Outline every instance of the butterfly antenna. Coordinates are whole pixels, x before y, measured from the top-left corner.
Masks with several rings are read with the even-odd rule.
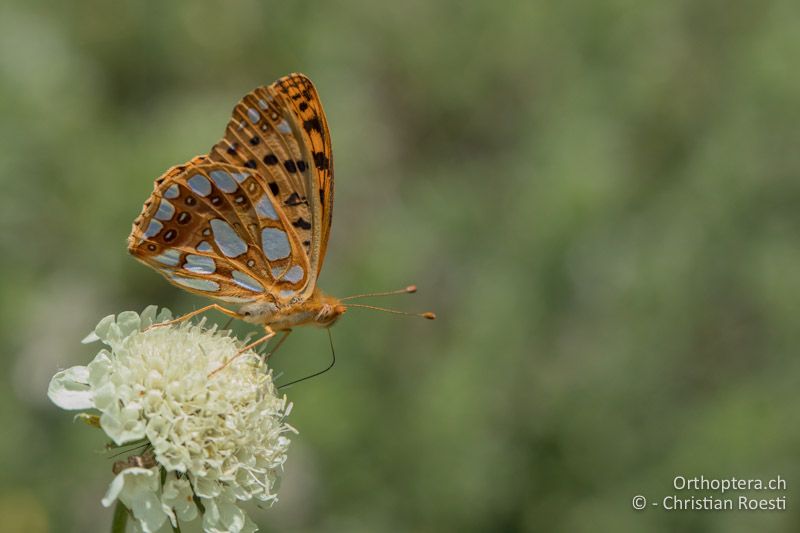
[[[386,308],[363,304],[347,304],[346,307],[348,308],[352,307],[370,309],[389,313],[394,314],[419,317],[431,320],[434,320],[436,317],[435,313],[431,312],[415,313]]]
[[[307,376],[276,387],[279,389],[282,389],[291,385],[316,377],[332,369],[335,364],[336,360],[334,346],[332,340],[332,336],[329,328],[327,329],[331,351],[331,356],[332,356],[330,364],[326,368],[322,370]]]
[[[346,297],[340,299],[341,301],[345,301],[358,298],[367,297],[386,296],[391,295],[404,294],[415,293],[417,289],[416,285],[410,285],[404,288],[396,290],[362,294],[354,295]]]

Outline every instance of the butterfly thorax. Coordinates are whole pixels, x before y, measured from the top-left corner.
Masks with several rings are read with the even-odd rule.
[[[256,302],[242,306],[239,311],[245,321],[256,324],[268,326],[276,331],[285,330],[304,325],[313,325],[319,327],[331,327],[346,310],[337,298],[322,293],[319,289],[315,289],[311,297],[307,300],[280,307],[270,301]]]

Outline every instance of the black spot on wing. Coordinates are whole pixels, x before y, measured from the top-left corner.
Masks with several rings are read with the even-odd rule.
[[[321,134],[322,130],[321,124],[318,117],[314,117],[314,118],[304,121],[303,124],[305,131],[310,133],[313,129]]]
[[[315,166],[320,170],[324,171],[329,169],[330,162],[328,158],[324,152],[314,152],[313,154]]]
[[[302,229],[306,230],[311,229],[311,224],[307,221],[301,217],[300,217],[292,223],[293,226]]]
[[[299,196],[297,192],[294,192],[285,200],[284,204],[288,206],[294,206],[302,204],[307,202]]]

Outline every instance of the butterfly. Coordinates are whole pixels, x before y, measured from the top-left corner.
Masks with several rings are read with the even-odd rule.
[[[305,75],[294,73],[252,91],[237,102],[222,139],[205,155],[198,156],[183,164],[172,167],[155,181],[154,189],[132,227],[127,249],[134,257],[162,274],[168,281],[188,291],[241,307],[236,312],[216,303],[182,316],[181,320],[211,309],[264,327],[266,334],[259,342],[300,325],[331,327],[349,307],[341,300],[323,293],[316,285],[323,264],[331,228],[333,200],[333,161],[329,129],[316,88]],[[415,291],[413,285],[401,291],[380,294]]]

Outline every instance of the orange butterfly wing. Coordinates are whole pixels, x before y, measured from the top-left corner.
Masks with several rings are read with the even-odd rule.
[[[252,169],[266,180],[308,254],[315,283],[323,263],[332,221],[333,191],[333,167],[331,141],[325,114],[317,92],[311,81],[302,74],[292,74],[278,80],[270,86],[259,87],[244,97],[235,107],[223,139],[210,150],[209,158]]]
[[[212,162],[203,155],[181,166],[174,167],[157,180],[154,190],[134,224],[128,243],[129,252],[141,261],[160,272],[172,283],[191,292],[233,303],[243,303],[266,299],[279,305],[286,304],[303,292],[312,278],[308,259],[298,238],[264,180],[250,169]]]
[[[223,139],[213,147],[207,156],[200,156],[183,165],[172,168],[156,181],[155,189],[133,226],[128,245],[130,253],[162,274],[171,282],[189,291],[230,302],[243,303],[265,298],[280,305],[307,299],[313,293],[324,258],[331,226],[333,195],[333,173],[331,144],[326,118],[316,90],[310,80],[301,74],[292,74],[246,95],[235,107]]]

